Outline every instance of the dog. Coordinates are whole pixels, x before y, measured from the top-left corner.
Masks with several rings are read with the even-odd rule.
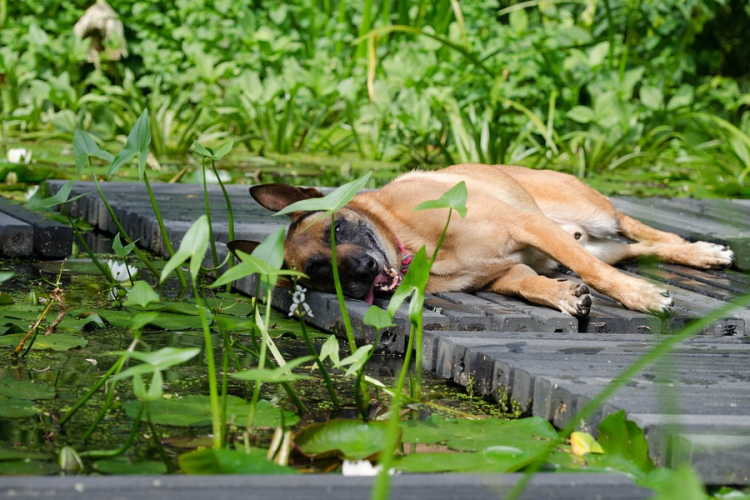
[[[425,246],[429,256],[433,253],[447,219],[448,209],[412,211],[421,202],[436,199],[460,181],[465,181],[468,193],[466,218],[453,217],[430,274],[427,286],[428,293],[488,291],[517,297],[576,316],[588,316],[592,303],[589,287],[622,303],[628,309],[659,315],[668,315],[674,303],[667,290],[642,279],[623,274],[611,265],[627,259],[654,257],[662,261],[705,269],[731,266],[734,252],[723,246],[702,241],[689,243],[678,235],[654,229],[616,210],[610,200],[572,176],[560,172],[499,165],[462,164],[435,171],[417,171],[404,174],[378,191],[360,193],[335,215],[334,227],[339,275],[344,295],[372,303],[374,293],[393,292],[403,279],[413,251]],[[334,293],[330,236],[331,217],[321,217],[319,212],[293,212],[285,241],[284,259],[286,267],[308,275],[302,282],[309,288]],[[267,183],[250,188],[250,194],[261,206],[276,212],[298,201],[323,195],[315,189]],[[543,276],[561,264],[579,275],[585,284]],[[238,240],[229,244],[230,249],[250,252],[256,243]],[[627,243],[611,238],[619,235],[635,243]]]

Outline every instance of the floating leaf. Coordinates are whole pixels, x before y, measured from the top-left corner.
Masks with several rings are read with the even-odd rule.
[[[537,450],[533,453],[524,452],[520,449],[512,447],[496,447],[481,452],[471,453],[463,453],[433,452],[410,454],[399,458],[393,463],[393,468],[404,472],[419,473],[444,472],[501,473],[517,471],[528,465],[541,455],[541,450]]]
[[[334,419],[326,422],[309,425],[294,435],[293,442],[300,451],[307,456],[317,458],[336,456],[343,459],[354,460],[360,460],[375,456],[384,448],[386,442],[387,422],[372,422],[366,423],[356,420]]]
[[[50,336],[38,335],[33,345],[34,349],[48,349],[56,351],[66,351],[75,348],[83,348],[88,344],[88,340],[79,337],[62,333],[56,333]],[[0,337],[0,346],[15,346],[21,341],[25,334],[7,334]]]
[[[0,396],[0,418],[24,418],[36,415],[39,411],[31,400],[19,399],[14,398],[8,399]],[[0,461],[2,458],[2,450],[0,450]]]
[[[618,455],[626,459],[638,469],[644,472],[648,472],[654,467],[648,455],[648,444],[646,440],[644,431],[635,423],[626,419],[625,412],[621,410],[610,415],[601,422],[598,429],[598,440],[606,455]]]
[[[570,438],[572,450],[575,455],[580,456],[590,453],[603,454],[604,451],[599,443],[594,438],[591,434],[584,432],[577,431],[572,433]]]
[[[126,299],[123,303],[124,306],[132,306],[136,305],[145,308],[154,303],[158,303],[160,299],[158,294],[153,289],[146,281],[140,280],[135,282]]]
[[[199,395],[190,395],[183,398],[165,399],[149,403],[152,422],[156,424],[185,427],[192,426],[211,426],[211,408],[209,396]],[[284,424],[288,426],[294,425],[300,418],[292,412],[285,411],[264,400],[260,400],[257,405],[254,423],[254,427],[278,427],[282,425],[281,413],[284,412]],[[245,426],[250,410],[250,403],[238,397],[229,395],[227,399],[227,422],[233,422],[239,426]],[[122,404],[129,418],[135,418],[138,412],[139,401],[133,400]],[[141,419],[147,421],[145,412]]]
[[[492,418],[481,420],[445,420],[438,416],[433,415],[428,419],[418,422],[410,422],[403,424],[404,432],[403,439],[404,443],[419,443],[426,444],[443,443],[455,450],[468,451],[477,451],[486,449],[493,446],[511,446],[524,450],[535,449],[547,446],[550,441],[558,440],[559,436],[550,423],[538,417],[534,417],[516,420],[503,420]]]
[[[94,469],[101,473],[116,475],[160,475],[168,472],[166,465],[162,462],[145,460],[132,463],[125,457],[120,457],[116,458],[97,461],[93,465]]]
[[[54,459],[53,455],[48,453],[27,451],[28,450],[22,450],[6,449],[0,448],[0,461],[15,460],[37,460]]]
[[[0,462],[0,475],[13,476],[43,476],[61,472],[59,466],[53,462],[45,462],[33,460],[13,460],[11,461],[4,461]]]
[[[46,399],[53,399],[55,395],[55,389],[43,384],[27,380],[18,380],[6,378],[0,379],[0,396],[5,396],[9,398],[14,398],[27,400]]]
[[[186,453],[179,456],[178,460],[181,470],[188,474],[297,474],[296,470],[290,467],[285,467],[267,459],[265,451],[254,448],[250,454],[231,450],[213,450],[207,449]]]

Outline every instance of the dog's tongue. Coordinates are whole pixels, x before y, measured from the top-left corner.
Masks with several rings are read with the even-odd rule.
[[[388,264],[386,264],[380,274],[376,277],[372,286],[363,299],[367,304],[372,304],[374,299],[374,294],[376,291],[387,292],[393,292],[402,282],[403,278],[397,270]]]
[[[369,290],[366,295],[363,299],[367,304],[372,305],[374,300],[374,294],[375,286],[373,285]]]

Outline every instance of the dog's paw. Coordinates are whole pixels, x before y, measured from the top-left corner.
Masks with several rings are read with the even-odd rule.
[[[592,303],[589,287],[584,284],[578,284],[566,281],[565,283],[569,285],[568,289],[563,292],[561,299],[558,303],[558,306],[561,311],[575,316],[585,317],[589,315]]]
[[[702,241],[689,244],[691,257],[695,261],[689,265],[698,268],[707,269],[727,267],[731,266],[734,262],[734,252],[725,246]]]
[[[671,314],[674,302],[668,291],[645,280],[638,278],[628,278],[622,285],[622,292],[616,297],[623,305],[629,309],[656,315],[659,316],[666,316]]]

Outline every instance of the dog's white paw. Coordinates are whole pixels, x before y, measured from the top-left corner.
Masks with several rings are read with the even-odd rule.
[[[670,314],[674,305],[674,302],[668,291],[645,280],[638,278],[627,277],[625,282],[621,283],[621,293],[616,297],[623,305],[629,309],[661,316],[665,316]]]
[[[734,252],[725,246],[707,242],[700,241],[690,244],[690,252],[695,262],[692,264],[694,267],[707,269],[721,267],[727,267],[732,265],[734,261]]]

